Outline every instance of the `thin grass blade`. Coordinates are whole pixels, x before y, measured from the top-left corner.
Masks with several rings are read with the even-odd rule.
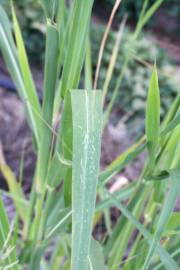
[[[145,16],[140,17],[140,21],[139,23],[136,31],[136,35],[139,35],[140,32],[145,25],[156,11],[160,6],[163,2],[165,0],[158,0],[156,1],[152,4],[152,5],[144,15]]]
[[[87,41],[86,55],[85,62],[85,89],[90,90],[91,90],[93,86],[91,85],[93,84],[92,81],[92,60],[91,49],[91,45],[89,37],[88,36]]]
[[[161,135],[162,136],[164,136],[174,129],[177,125],[180,125],[180,114],[179,112],[171,122],[170,120],[170,122],[164,130],[162,130]]]
[[[12,233],[10,230],[9,222],[8,219],[1,197],[0,198],[0,259],[1,257],[0,264],[0,268],[2,269],[6,269],[3,267],[9,266],[7,265],[12,265],[14,270],[19,270],[18,262],[17,259],[15,246],[14,242],[12,238]],[[8,252],[10,253],[7,253],[8,250],[12,249]]]
[[[136,183],[131,183],[126,187],[125,187],[114,193],[117,199],[121,201],[125,200],[129,198],[130,198],[130,197],[135,190],[136,188]],[[97,203],[96,208],[96,212],[102,211],[103,209],[112,207],[114,203],[109,198],[105,198],[107,199],[104,199]]]
[[[23,201],[26,201],[23,191],[10,167],[7,165],[0,145],[0,171],[6,180],[11,196],[12,197],[17,210],[20,216],[25,223],[26,220],[26,210],[25,206]],[[18,198],[21,199],[19,202]]]
[[[14,28],[16,41],[18,54],[18,58],[21,71],[24,83],[26,89],[30,104],[32,104],[33,108],[33,115],[36,122],[37,127],[39,130],[40,125],[40,121],[41,109],[37,94],[35,85],[33,79],[30,69],[28,60],[24,44],[20,28],[16,15],[15,10],[13,4],[12,7],[12,12]]]
[[[122,39],[123,34],[125,25],[126,23],[127,18],[126,15],[120,25],[118,32],[117,31],[116,41],[113,49],[111,58],[109,64],[107,72],[105,81],[103,87],[103,105],[105,101],[105,100],[108,90],[109,84],[111,80],[112,76],[115,66],[117,59],[118,53],[120,48],[120,44]]]
[[[157,226],[157,228],[153,237],[150,247],[143,266],[142,270],[146,270],[148,269],[152,258],[156,250],[157,246],[166,227],[168,221],[171,215],[176,202],[177,197],[180,193],[180,183],[179,179],[180,175],[180,170],[172,170],[171,172],[170,170],[171,187],[165,200],[163,207]]]
[[[163,0],[159,0],[155,2],[146,13],[145,15],[144,15],[147,4],[147,1],[144,1],[141,13],[140,18],[138,22],[135,30],[133,34],[131,39],[128,42],[128,46],[124,61],[119,76],[118,76],[115,88],[113,92],[113,94],[109,103],[106,109],[104,117],[104,126],[107,124],[108,118],[111,112],[116,99],[123,80],[125,75],[126,70],[129,62],[132,50],[134,46],[134,43],[140,33],[145,25],[148,21],[147,18],[150,19],[150,17],[154,14],[161,4],[162,4]],[[142,22],[143,20],[143,24]]]
[[[142,144],[144,140],[144,138],[143,137],[140,141],[133,145],[129,148],[123,153],[107,167],[104,171],[100,173],[99,178],[100,182],[104,183],[104,184],[106,183],[114,176],[119,172],[126,166],[141,153],[146,149],[146,144]]]
[[[113,201],[116,206],[120,209],[124,216],[126,216],[129,220],[140,232],[150,245],[152,244],[152,241],[153,237],[149,232],[149,231],[145,229],[143,225],[135,218],[134,217],[128,209],[120,202],[111,194],[104,188],[109,196]],[[160,257],[162,262],[163,262],[164,266],[167,270],[178,270],[179,268],[176,262],[166,250],[158,243],[157,246],[157,253],[158,253]]]
[[[98,80],[101,64],[102,59],[105,46],[108,36],[109,33],[112,25],[113,20],[118,9],[121,2],[121,0],[116,0],[113,7],[112,12],[111,11],[110,17],[108,21],[107,26],[105,30],[105,32],[102,39],[99,52],[97,64],[95,75],[94,84],[94,89],[96,89],[97,88]]]

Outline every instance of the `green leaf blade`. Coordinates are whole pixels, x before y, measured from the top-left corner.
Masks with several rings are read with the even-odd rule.
[[[57,64],[58,54],[58,46],[59,42],[58,37],[58,32],[55,26],[48,22],[47,29],[46,44],[45,65],[45,69],[43,98],[42,113],[43,120],[41,123],[41,139],[40,143],[38,156],[37,175],[37,190],[40,191],[45,184],[45,180],[47,175],[48,167],[48,163],[50,159],[51,154],[52,136],[52,130],[49,128],[52,126],[53,116],[53,105],[56,87],[57,74],[58,62]]]
[[[151,167],[154,165],[156,152],[157,151],[159,134],[160,126],[160,96],[159,91],[158,78],[156,66],[154,66],[154,67],[151,78],[150,83],[148,94],[146,112],[146,134],[147,142],[149,146],[150,166]]]
[[[102,106],[101,91],[88,91],[74,90],[71,92],[73,119],[73,145],[72,188],[72,219],[73,223],[72,230],[72,260],[71,262],[73,270],[77,270],[81,269],[86,270],[88,266],[88,258],[90,249],[91,235],[94,211],[95,211],[96,190],[98,178],[99,169],[100,147],[102,123]]]
[[[101,245],[95,240],[92,237],[91,242],[91,244],[89,260],[89,266],[88,270],[107,270],[107,268],[104,263],[104,259],[103,252]]]
[[[27,94],[29,98],[28,101],[32,107],[33,109],[33,116],[36,122],[37,130],[40,126],[40,121],[41,109],[38,97],[33,79],[28,60],[22,36],[21,31],[13,5],[12,6],[12,14],[14,27],[16,43],[17,45],[18,56],[19,64],[23,79]]]
[[[71,22],[69,28],[69,37],[67,51],[65,59],[63,72],[62,77],[61,96],[64,97],[67,90],[72,89],[78,87],[78,84],[83,63],[85,55],[86,49],[86,42],[88,34],[89,25],[91,12],[94,0],[81,1],[83,0],[77,0],[73,2]]]

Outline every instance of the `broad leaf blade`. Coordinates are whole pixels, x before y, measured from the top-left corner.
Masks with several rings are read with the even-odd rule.
[[[102,115],[102,106],[101,91],[92,91],[72,90],[71,94],[72,102],[73,126],[73,152],[72,175],[72,219],[72,269],[77,270],[81,269],[86,270],[88,269],[88,258],[90,249],[91,237],[91,233],[95,208],[96,192],[96,188],[98,179],[99,167],[101,137]]]

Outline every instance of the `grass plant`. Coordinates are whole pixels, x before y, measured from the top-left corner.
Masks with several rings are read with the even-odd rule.
[[[99,168],[101,140],[101,136],[113,106],[130,58],[130,52],[142,29],[164,0],[156,0],[149,8],[146,0],[144,2],[138,23],[127,50],[126,58],[116,82],[116,86],[112,98],[105,108],[104,103],[117,57],[126,18],[121,24],[107,72],[107,78],[104,83],[103,91],[99,90],[93,89],[91,42],[89,38],[89,31],[93,4],[93,0],[74,0],[68,7],[65,0],[40,0],[46,20],[46,41],[44,71],[43,100],[42,106],[39,102],[36,88],[31,71],[15,9],[12,2],[13,33],[10,21],[4,9],[0,6],[0,49],[9,72],[17,88],[19,96],[24,104],[27,120],[32,133],[37,160],[30,195],[26,196],[20,181],[19,183],[4,159],[0,157],[0,169],[6,180],[9,188],[8,192],[1,191],[0,204],[0,270],[10,269],[19,270],[24,269],[37,270],[42,269],[55,270],[60,269],[67,270],[116,270],[120,269],[131,270],[163,269],[172,270],[179,269],[179,242],[178,238],[180,221],[180,214],[173,211],[180,192],[180,116],[180,94],[178,93],[164,120],[160,124],[160,91],[158,83],[158,74],[156,64],[153,68],[148,91],[145,118],[145,134],[125,151],[121,154],[102,172]],[[107,185],[115,175],[119,173],[144,151],[148,151],[148,158],[139,178],[122,189],[114,193],[110,193]],[[104,240],[98,242],[91,236],[96,223],[104,214],[107,231]],[[13,220],[10,225],[3,202],[3,196],[8,196],[13,199],[16,210]],[[103,49],[113,17],[111,16],[101,45],[94,86],[98,89],[98,76],[100,71]],[[109,218],[112,205],[120,210],[121,214],[114,228]],[[83,68],[85,79],[85,90],[78,89]],[[121,1],[116,1],[115,6],[112,12],[113,16]],[[60,112],[61,118],[55,130],[55,121]]]

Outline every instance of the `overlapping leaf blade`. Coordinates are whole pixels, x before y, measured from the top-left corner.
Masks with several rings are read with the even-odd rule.
[[[180,193],[180,183],[179,179],[180,175],[180,170],[172,170],[171,172],[170,170],[171,187],[165,200],[160,217],[158,222],[156,231],[155,232],[150,246],[149,251],[146,258],[143,268],[143,270],[147,270],[150,264],[150,262],[156,250],[158,243],[160,240],[164,230],[165,230],[169,217],[170,217],[176,202],[177,197]]]
[[[129,220],[140,232],[147,241],[149,245],[151,245],[153,241],[153,237],[150,232],[146,229],[144,227],[131,213],[124,205],[115,198],[115,196],[106,191],[109,196],[113,201],[115,205],[119,208],[125,217],[129,219]],[[163,249],[161,245],[158,242],[157,244],[157,252],[159,255],[164,266],[167,270],[178,270],[178,266],[176,262],[165,249]]]
[[[1,197],[0,198],[0,269],[6,269],[3,267],[6,267],[12,265],[13,269],[15,270],[19,270],[18,263],[17,259],[15,246],[10,230],[9,222],[7,216],[6,211],[3,204]],[[8,253],[8,249],[11,249],[11,252]],[[3,254],[7,252],[7,255]],[[3,258],[4,256],[4,260]]]
[[[88,34],[91,13],[92,7],[94,0],[88,0],[86,1],[82,0],[74,0],[72,8],[73,11],[71,15],[71,20],[69,28],[69,36],[66,57],[65,55],[65,59],[62,77],[61,95],[64,97],[67,90],[75,88],[79,85],[78,84],[86,50],[86,42]]]
[[[109,180],[119,172],[133,160],[142,152],[145,150],[146,146],[146,144],[143,144],[144,140],[144,138],[141,139],[141,140],[130,147],[124,152],[117,157],[105,170],[100,173],[99,178],[100,182],[105,183]]]
[[[42,114],[43,120],[41,124],[41,138],[38,156],[37,167],[37,184],[39,191],[44,184],[46,179],[48,168],[48,163],[50,159],[51,152],[52,136],[52,131],[51,129],[53,117],[53,106],[55,94],[56,86],[57,75],[58,63],[58,53],[59,37],[57,29],[53,24],[49,23],[47,25],[46,52],[45,59],[45,67],[44,88],[43,97]]]
[[[92,237],[91,242],[91,244],[89,260],[89,266],[88,270],[107,270],[107,267],[105,266],[103,253],[101,245],[95,240]]]

